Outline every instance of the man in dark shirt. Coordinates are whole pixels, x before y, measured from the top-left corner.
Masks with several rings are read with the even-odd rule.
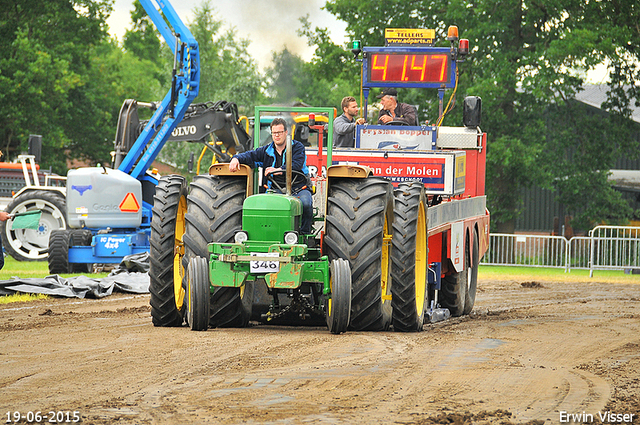
[[[333,125],[333,145],[336,147],[355,147],[355,129],[356,125],[361,125],[365,123],[365,119],[363,118],[354,119],[358,112],[358,105],[356,99],[350,95],[342,99],[341,106],[344,113],[335,119]]]
[[[279,172],[273,176],[275,181],[284,189],[286,182],[285,173],[281,172],[286,169],[285,152],[286,154],[287,125],[285,120],[281,118],[275,118],[271,123],[271,135],[274,141],[256,149],[234,155],[229,164],[229,170],[233,172],[238,171],[240,164],[245,164],[252,168],[263,167],[264,172],[263,177],[264,182],[266,176],[272,173]],[[303,173],[307,178],[302,178],[294,176],[292,184],[292,195],[301,200],[303,208],[303,213],[300,231],[305,234],[310,234],[312,230],[313,218],[313,201],[309,183],[309,172],[306,162],[305,146],[300,142],[292,139],[292,169]],[[272,183],[268,182],[270,189]]]
[[[397,99],[397,91],[392,88],[386,88],[377,98],[381,100],[382,108],[379,113],[378,124],[387,124],[392,121],[398,121],[406,124],[410,126],[418,126],[416,111],[414,107],[405,103],[399,103]]]

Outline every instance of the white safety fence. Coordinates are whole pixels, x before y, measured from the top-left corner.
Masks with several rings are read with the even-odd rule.
[[[564,237],[558,236],[512,234],[490,233],[489,247],[482,261],[482,264],[539,267],[551,267],[566,268],[566,261],[567,241]]]
[[[640,269],[640,227],[620,226],[598,226],[589,232],[589,237],[574,237],[569,240],[561,236],[532,235],[516,234],[502,234],[494,233],[490,234],[489,247],[481,263],[489,265],[499,265],[564,268],[567,272],[573,269],[589,269],[592,277],[593,270],[616,269],[614,270]]]
[[[593,270],[600,269],[622,269],[627,268],[631,269],[640,268],[640,227],[601,226],[597,226],[588,233],[591,240],[590,249],[590,276],[593,276]]]

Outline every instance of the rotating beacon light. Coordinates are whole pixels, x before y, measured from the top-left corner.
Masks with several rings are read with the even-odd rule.
[[[352,42],[352,48],[351,50],[354,55],[354,57],[358,57],[362,50],[361,40],[355,40],[353,41]]]
[[[455,41],[458,40],[458,27],[454,25],[450,25],[452,26],[449,26],[448,31],[447,40],[451,41]]]
[[[460,39],[459,44],[459,55],[463,57],[467,55],[469,52],[469,40],[467,39]]]

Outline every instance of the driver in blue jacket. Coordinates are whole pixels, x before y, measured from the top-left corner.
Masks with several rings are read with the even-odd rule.
[[[234,155],[229,164],[229,169],[232,173],[238,170],[240,164],[245,164],[252,168],[263,167],[263,182],[267,182],[269,188],[281,193],[277,186],[272,187],[272,183],[266,179],[267,175],[273,173],[272,179],[282,188],[286,188],[286,176],[284,170],[286,170],[286,155],[287,125],[285,120],[281,118],[275,118],[270,125],[273,142],[253,150],[244,152]],[[300,142],[292,139],[292,170],[301,172],[305,178],[294,173],[292,180],[292,195],[301,200],[303,208],[303,212],[300,231],[305,234],[310,234],[312,230],[313,218],[313,201],[310,187],[309,172],[306,162],[305,146]]]

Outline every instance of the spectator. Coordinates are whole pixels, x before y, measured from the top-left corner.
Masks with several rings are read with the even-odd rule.
[[[399,103],[397,97],[397,91],[392,88],[387,88],[382,91],[382,93],[376,97],[381,100],[382,108],[379,113],[378,124],[387,124],[393,121],[405,123],[410,126],[418,126],[416,111],[414,107],[405,103]]]
[[[365,119],[363,118],[354,119],[358,112],[358,105],[356,99],[351,96],[347,96],[342,99],[341,106],[344,113],[335,119],[333,125],[333,143],[335,147],[355,147],[355,131],[356,125],[361,125],[365,123]]]
[[[4,254],[2,246],[2,240],[0,237],[0,269],[2,269],[4,265]],[[0,221],[5,221],[9,219],[10,218],[10,214],[4,211],[0,211]]]

